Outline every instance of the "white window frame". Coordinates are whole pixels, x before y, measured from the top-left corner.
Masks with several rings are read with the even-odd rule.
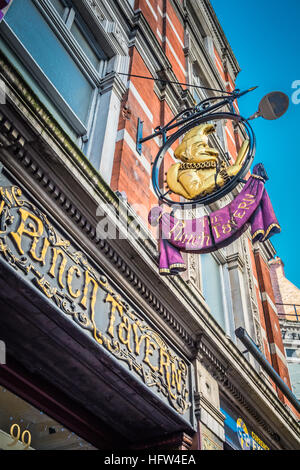
[[[83,137],[90,133],[94,117],[93,116],[102,79],[105,74],[108,60],[101,60],[99,57],[99,70],[96,69],[86,55],[72,34],[70,28],[75,16],[74,11],[72,23],[70,20],[70,10],[68,14],[69,22],[65,23],[50,0],[32,0],[33,4],[35,5],[57,37],[65,48],[88,81],[94,90],[92,94],[88,112],[88,119],[86,125],[81,121],[73,110],[49,79],[44,72],[9,26],[4,19],[1,30],[4,37],[8,42],[10,47],[21,57],[25,66],[39,85],[46,93],[67,122],[79,137]]]
[[[207,254],[211,255],[219,265],[220,282],[221,284],[222,300],[222,304],[224,314],[225,334],[231,337],[235,342],[234,329],[234,322],[232,305],[230,289],[230,283],[228,275],[228,271],[226,276],[227,265],[226,256],[224,249],[221,249]],[[203,292],[203,268],[201,260],[201,255],[199,255],[199,267],[200,275],[199,284],[201,293],[206,302],[207,302]],[[208,215],[212,211],[207,207],[201,207],[200,210],[201,212],[200,216]],[[212,312],[211,315],[214,317]],[[220,325],[221,329],[223,327]]]
[[[234,327],[233,322],[233,318],[231,302],[231,297],[229,291],[230,288],[229,283],[225,278],[226,261],[221,249],[215,252],[208,253],[208,255],[212,256],[219,266],[220,284],[222,299],[222,305],[224,316],[224,324],[225,328],[224,331],[226,335],[232,337]],[[203,267],[200,256],[199,264],[201,273],[200,278],[201,292],[208,306],[209,306],[203,292]],[[211,315],[218,322],[215,318],[212,311]],[[218,325],[222,328],[223,329],[222,325]]]

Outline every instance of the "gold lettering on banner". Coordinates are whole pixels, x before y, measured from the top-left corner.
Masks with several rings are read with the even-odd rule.
[[[232,231],[232,227],[230,223],[226,223],[228,224],[224,224],[222,227],[223,234],[227,234],[231,232]]]
[[[169,234],[169,238],[171,238],[172,233],[174,233],[174,241],[182,241],[182,239],[184,235],[185,222],[177,221],[177,222],[174,227],[170,230]],[[175,232],[178,228],[178,232],[176,235]]]
[[[193,235],[188,234],[184,234],[184,236],[181,241],[187,245],[190,244],[193,238]]]
[[[220,238],[220,234],[218,230],[218,228],[221,224],[219,223],[213,226],[212,225],[212,229],[214,230],[217,240],[218,239]]]
[[[234,219],[235,218],[243,219],[246,214],[246,211],[242,211],[242,212],[238,210],[236,210],[233,215]]]
[[[245,217],[246,213],[251,207],[251,205],[255,204],[255,196],[251,194],[246,194],[243,199],[241,203],[239,204],[238,209],[234,212],[233,217],[233,218],[237,218],[242,219]],[[242,211],[238,210],[241,209]]]
[[[200,246],[205,246],[203,245],[209,246],[209,244],[211,240],[210,241],[210,236],[206,234],[204,233],[206,232],[202,232],[200,236],[199,237],[200,242]]]
[[[119,361],[124,361],[133,372],[149,387],[153,387],[164,397],[178,413],[183,414],[189,409],[188,368],[184,361],[171,351],[163,338],[144,321],[138,314],[131,310],[129,306],[111,286],[105,277],[94,269],[83,254],[75,249],[70,242],[62,238],[50,223],[46,215],[30,202],[22,199],[22,191],[17,187],[0,187],[0,256],[16,269],[22,271],[23,275],[30,277],[35,286],[65,314],[74,320],[78,325],[92,334],[95,341],[107,350]],[[178,223],[170,233],[176,232],[176,238],[183,237],[184,223]],[[189,243],[196,244],[199,238],[189,234]],[[210,238],[201,233],[203,242],[209,243]]]

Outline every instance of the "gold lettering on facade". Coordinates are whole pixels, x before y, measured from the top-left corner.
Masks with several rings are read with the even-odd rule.
[[[160,364],[159,371],[161,375],[163,375],[165,374],[167,378],[170,374],[169,373],[170,359],[169,355],[161,348],[160,350],[160,354],[159,363]]]
[[[114,338],[114,327],[116,318],[115,313],[117,308],[119,312],[121,317],[123,316],[123,308],[116,300],[111,294],[108,294],[106,298],[106,302],[110,302],[111,304],[111,312],[110,317],[109,326],[107,331],[109,335],[113,338]]]
[[[75,266],[71,266],[67,274],[67,286],[69,294],[75,299],[77,299],[79,296],[80,298],[81,292],[79,288],[75,293],[73,290],[72,285],[74,273],[78,279],[79,278],[83,275],[78,267],[79,266],[73,265]]]
[[[21,189],[15,186],[11,188],[12,194],[15,204],[20,207],[24,205],[24,201],[22,200],[17,199],[22,196],[22,192]]]
[[[176,385],[176,389],[178,393],[181,393],[182,387],[182,370],[177,368],[176,367],[173,361],[171,364],[171,383],[172,387],[175,387]]]
[[[59,285],[63,288],[65,288],[65,285],[63,281],[63,277],[67,263],[67,258],[63,250],[59,248],[53,247],[52,250],[53,254],[52,261],[52,265],[49,271],[49,275],[54,278],[55,278],[55,271],[57,263],[58,258],[60,255],[60,262],[58,270],[58,281]]]
[[[124,314],[122,323],[120,323],[118,330],[118,335],[119,339],[123,345],[124,344],[127,347],[130,352],[132,352],[131,343],[130,345],[131,333],[131,328],[132,326],[130,322],[128,317]],[[123,334],[125,330],[125,338]]]
[[[0,209],[0,215],[1,215],[3,211],[7,204],[7,200],[11,206],[12,204],[12,198],[10,193],[8,190],[1,187],[0,188],[0,193],[2,201],[1,200]]]
[[[21,220],[17,232],[11,232],[10,235],[13,239],[15,243],[20,254],[23,255],[24,253],[22,246],[22,237],[25,235],[33,239],[32,247],[30,253],[35,260],[39,260],[35,252],[36,246],[39,239],[43,234],[44,230],[44,226],[42,221],[37,217],[29,212],[28,210],[20,208],[19,211],[21,216]]]
[[[154,351],[157,349],[157,345],[148,337],[150,336],[146,336],[145,339],[145,355],[143,360],[152,370],[156,372],[158,369],[158,367],[157,366],[153,366],[150,361],[149,356],[152,356]]]
[[[29,202],[20,200],[22,193],[18,187],[0,189],[0,214],[10,217],[12,221],[8,225],[10,232],[5,226],[5,235],[0,234],[0,255],[14,265],[16,269],[22,270],[24,276],[29,276],[42,293],[65,313],[70,316],[82,327],[91,331],[95,340],[113,354],[116,358],[127,362],[131,370],[134,370],[149,387],[157,387],[158,392],[163,394],[177,411],[183,414],[189,407],[187,384],[187,366],[184,370],[180,359],[172,355],[163,339],[142,320],[140,316],[129,309],[122,299],[110,286],[104,275],[100,276],[81,253],[72,249],[71,243],[61,238],[52,226],[45,215]],[[110,304],[109,314],[106,308],[102,310],[103,300],[100,301],[99,291],[108,293],[104,301]],[[180,223],[171,230],[182,231],[185,224]],[[189,235],[189,242],[196,243],[198,236]],[[36,262],[28,261],[27,254]],[[49,281],[49,277],[55,279],[55,284]],[[89,314],[82,311],[81,307],[85,310],[89,309]],[[14,209],[18,215],[9,213]],[[99,325],[104,326],[103,334]],[[15,252],[23,257],[19,259]],[[180,393],[180,401],[176,395]],[[105,327],[102,322],[107,322]],[[97,307],[101,310],[96,312]]]
[[[35,260],[39,262],[44,266],[46,262],[46,258],[50,244],[49,240],[46,238],[44,238],[43,243],[41,250],[41,254],[39,258],[37,254],[36,253],[37,247],[39,240],[40,239],[36,238],[33,241],[32,246],[30,252],[31,257]]]
[[[170,357],[168,353],[164,350],[161,347],[160,351],[159,364],[159,373],[165,378],[170,396],[174,399],[176,399],[176,396],[172,391],[170,379]]]
[[[255,450],[259,450],[263,449],[266,450],[270,450],[268,446],[253,432],[250,434],[252,435],[253,443],[253,449]]]
[[[91,296],[91,307],[92,317],[94,316],[97,292],[99,287],[97,281],[92,277],[90,275],[88,271],[85,271],[85,281],[82,299],[81,298],[80,304],[83,308],[87,309],[88,293],[90,284],[92,285]]]
[[[135,353],[136,355],[140,355],[140,349],[141,345],[146,337],[148,336],[146,335],[141,335],[139,338],[138,333],[138,326],[135,322],[132,326],[134,335],[134,339]]]

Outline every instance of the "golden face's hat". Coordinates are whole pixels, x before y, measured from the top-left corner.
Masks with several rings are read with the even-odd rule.
[[[174,153],[177,159],[188,159],[189,157],[187,154],[192,145],[197,142],[203,142],[203,146],[207,146],[207,136],[215,131],[215,125],[206,123],[195,127],[185,135],[180,145],[176,149]]]

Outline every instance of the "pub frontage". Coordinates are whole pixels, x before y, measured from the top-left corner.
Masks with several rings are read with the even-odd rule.
[[[137,114],[150,116],[156,109],[145,105],[148,98],[164,106],[180,97],[182,106],[192,102],[191,94],[171,85],[161,91],[155,83],[150,94],[122,75],[147,62],[150,73],[169,61],[152,24],[160,16],[169,24],[185,26],[191,41],[195,32],[194,18],[208,17],[218,30],[217,41],[226,41],[208,1],[203,12],[193,2],[167,1],[153,14],[157,2],[103,1],[25,0],[14,0],[0,24],[0,77],[4,100],[0,107],[0,338],[2,351],[0,369],[0,450],[143,450],[147,451],[234,450],[300,450],[299,414],[234,335],[234,329],[243,326],[248,330],[271,361],[270,344],[281,344],[279,336],[271,341],[265,323],[269,314],[266,295],[268,274],[264,267],[275,252],[270,240],[254,246],[249,229],[227,248],[221,248],[215,256],[203,254],[201,273],[194,254],[184,255],[188,268],[186,273],[162,277],[159,271],[159,244],[146,218],[135,210],[134,203],[154,199],[149,176],[148,186],[134,179],[135,171],[144,175],[151,162],[146,159],[157,143],[153,141],[140,155],[132,143],[138,127]],[[88,108],[86,95],[92,82],[96,85]],[[52,74],[55,60],[64,79],[60,89],[60,73]],[[278,371],[288,384],[288,373],[278,364]],[[49,70],[44,62],[47,46],[51,63]],[[231,51],[228,67],[238,67]],[[225,317],[215,315],[222,303]],[[144,130],[154,130],[145,118]],[[126,167],[125,160],[132,157],[132,167]],[[75,68],[69,76],[63,66]],[[73,81],[78,87],[70,98]],[[54,35],[61,41],[55,50]],[[41,41],[37,51],[34,46],[39,37]],[[217,80],[215,67],[211,85]],[[46,26],[51,32],[45,42]],[[165,67],[165,73],[172,75],[171,68]],[[116,167],[120,171],[117,188]],[[92,108],[94,117],[86,117]],[[87,84],[82,78],[90,74]],[[93,67],[95,56],[100,61]],[[81,40],[84,31],[88,40]],[[207,63],[213,66],[206,53]]]

